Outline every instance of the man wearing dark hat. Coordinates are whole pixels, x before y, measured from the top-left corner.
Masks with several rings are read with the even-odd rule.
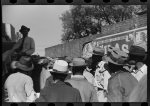
[[[104,55],[104,49],[99,47],[95,47],[93,51],[92,58],[92,66],[91,64],[92,69],[91,73],[94,75],[95,75],[96,67],[101,60],[102,62],[102,58]]]
[[[64,81],[68,74],[69,73],[68,68],[68,63],[66,61],[62,60],[56,60],[53,66],[53,68],[50,72],[53,77],[53,83],[50,78],[50,76],[47,80],[45,87],[41,90],[40,95],[40,97],[35,101],[38,102],[82,102],[80,94],[78,90],[74,88],[69,84],[64,82]]]
[[[16,56],[15,57],[17,61],[22,55],[32,55],[35,51],[35,43],[33,39],[34,38],[29,37],[28,34],[30,30],[30,28],[25,27],[27,26],[22,25],[20,30],[19,30],[20,32],[23,36],[24,37],[18,40],[18,41],[11,50],[9,50],[3,53],[3,62],[10,62],[12,58],[12,56]]]
[[[66,82],[70,83],[72,86],[73,87],[79,90],[81,95],[82,101],[83,102],[98,102],[98,100],[97,96],[96,91],[93,85],[89,83],[87,79],[83,76],[83,71],[85,70],[86,66],[85,60],[82,58],[73,58],[72,63],[70,63],[70,66],[72,66],[72,71],[73,75],[71,79],[66,80]]]
[[[20,31],[19,29],[20,32],[23,36],[23,38],[19,39],[19,40],[14,46],[12,50],[16,52],[21,54],[22,53],[29,55],[32,55],[35,51],[35,43],[33,39],[34,38],[29,37],[28,34],[30,30],[31,29],[27,27],[23,25],[22,24]]]
[[[147,57],[145,49],[139,46],[136,46],[134,45],[130,47],[129,54],[129,58],[130,56],[129,61],[129,65],[133,65],[134,67],[134,69],[132,71],[132,75],[139,81],[143,76],[147,74],[147,71],[146,58]]]
[[[138,46],[133,45],[133,46],[130,47],[129,52],[129,65],[135,66],[134,67],[132,73],[132,74],[138,81],[139,82],[135,88],[134,88],[129,97],[129,102],[147,102],[147,67],[146,63],[147,55],[145,50],[147,50],[147,47],[144,48],[142,45],[142,47],[138,45]]]
[[[134,76],[132,76],[132,74],[124,69],[123,68],[124,64],[125,65],[128,58],[128,54],[116,48],[115,48],[111,47],[113,48],[108,49],[108,54],[106,55],[108,55],[106,59],[108,62],[108,71],[110,72],[111,76],[108,82],[108,88],[107,101],[110,102],[127,102],[130,94],[135,86],[136,86],[138,82]]]
[[[18,61],[16,61],[12,62],[11,67],[14,71],[14,73],[10,74],[6,80],[4,86],[5,90],[8,94],[8,96],[5,100],[5,102],[31,102],[35,100],[36,98],[36,94],[33,88],[33,82],[31,77],[29,75],[28,77],[28,72],[32,71],[34,67],[33,66],[29,57],[23,57]]]

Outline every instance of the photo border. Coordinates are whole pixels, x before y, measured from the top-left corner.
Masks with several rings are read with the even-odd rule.
[[[97,5],[95,4],[104,5],[111,5],[109,4],[116,5],[147,5],[147,33],[150,34],[149,26],[150,24],[150,0],[123,0],[124,1],[130,1],[128,2],[122,2],[122,0],[76,0],[72,0],[73,2],[69,3],[65,2],[70,0],[48,0],[49,1],[55,1],[52,3],[48,3],[47,0],[19,0],[15,0],[18,2],[14,3],[10,3],[9,1],[15,1],[13,0],[1,0],[1,15],[2,13],[2,5]],[[47,102],[43,103],[38,103],[36,102],[30,104],[36,104],[36,106],[55,106],[53,105],[58,106],[60,105],[65,106],[96,106],[122,106],[126,104],[127,106],[131,105],[129,106],[148,106],[150,101],[150,87],[148,83],[150,80],[150,72],[148,72],[148,78],[147,82],[148,86],[147,99],[148,102],[142,103],[138,102],[136,103],[101,103],[103,102],[97,103],[75,103],[67,105],[67,103],[58,103],[60,102],[50,104],[50,103]],[[27,105],[29,106],[29,103],[18,103],[17,102],[18,106],[22,106],[26,104]],[[3,103],[2,102],[3,106],[11,106],[12,103]],[[147,45],[149,45],[150,45],[150,38],[148,35],[148,40]],[[34,3],[30,3],[29,1],[35,1]],[[149,46],[148,47],[148,55],[149,53]],[[85,1],[92,1],[90,2],[83,2]],[[109,2],[102,2],[104,1],[111,1]],[[149,55],[148,57],[148,63],[149,61]],[[140,2],[142,1],[147,1],[145,2]],[[2,22],[2,17],[1,19],[1,24]],[[148,64],[148,68],[149,66],[150,64]],[[13,105],[15,105],[14,102]]]

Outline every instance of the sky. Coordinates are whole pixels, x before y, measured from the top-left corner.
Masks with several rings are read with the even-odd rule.
[[[33,38],[35,42],[36,47],[35,54],[40,54],[38,55],[44,56],[45,54],[45,48],[53,46],[61,43],[61,37],[63,28],[62,25],[62,21],[58,18],[61,17],[61,14],[70,9],[70,6],[66,5],[3,5],[2,8],[2,22],[5,23],[11,24],[15,27],[15,31],[18,32],[22,25],[24,25],[30,28],[29,36]]]

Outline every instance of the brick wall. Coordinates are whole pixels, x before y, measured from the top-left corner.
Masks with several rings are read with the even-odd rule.
[[[143,16],[134,17],[134,18],[123,21],[116,24],[111,25],[102,27],[102,33],[100,34],[90,36],[76,40],[69,42],[70,43],[61,44],[51,47],[45,48],[45,56],[56,57],[67,56],[76,57],[80,57],[82,54],[82,48],[84,43],[91,41],[94,39],[97,39],[95,38],[100,37],[113,34],[125,31],[130,30],[135,28],[135,25],[138,29],[140,27],[147,26],[147,15],[143,15]]]

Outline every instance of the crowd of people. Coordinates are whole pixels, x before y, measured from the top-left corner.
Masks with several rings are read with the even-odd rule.
[[[4,101],[7,102],[147,102],[147,67],[146,63],[147,58],[147,54],[144,48],[140,47],[141,46],[132,45],[129,50],[129,54],[117,48],[113,47],[108,48],[107,54],[105,54],[104,49],[98,47],[94,48],[92,57],[90,58],[77,57],[73,58],[69,57],[61,58],[54,58],[46,57],[40,60],[39,64],[47,63],[42,68],[40,75],[40,92],[36,92],[33,86],[34,86],[33,80],[30,75],[30,72],[35,68],[32,62],[32,59],[27,55],[20,57],[18,61],[13,61],[10,65],[13,72],[6,79],[4,84],[5,96]],[[27,27],[23,26],[21,32],[24,33],[28,32],[29,30]],[[32,48],[33,52],[34,47],[34,43],[30,43]],[[31,42],[31,39],[27,40]],[[32,53],[27,52],[31,55]]]

